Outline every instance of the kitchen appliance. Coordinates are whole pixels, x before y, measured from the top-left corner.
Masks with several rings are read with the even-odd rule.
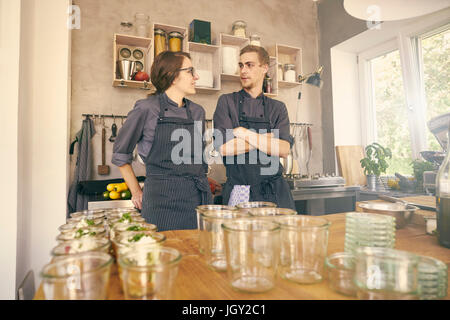
[[[450,113],[447,113],[436,117],[430,120],[427,124],[429,129],[433,134],[442,148],[444,152],[432,151],[424,151],[420,152],[421,156],[427,161],[432,162],[435,166],[435,170],[431,171],[425,171],[423,174],[423,187],[425,191],[429,194],[434,194],[436,185],[436,178],[438,169],[442,163],[445,157],[447,151],[448,139],[447,134],[450,121]]]
[[[291,189],[314,188],[339,187],[346,185],[345,184],[345,179],[339,176],[335,176],[333,172],[333,174],[317,174],[310,176],[311,175],[289,174],[284,175],[285,179],[288,183]]]

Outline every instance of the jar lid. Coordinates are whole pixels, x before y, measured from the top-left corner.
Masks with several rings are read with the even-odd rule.
[[[155,35],[161,35],[165,36],[166,34],[166,32],[162,29],[155,29],[154,32]]]
[[[295,64],[284,64],[284,67],[287,68],[295,68]]]
[[[236,20],[238,21],[233,22],[233,31],[236,28],[246,28],[247,25],[245,21],[241,20]]]
[[[184,37],[180,32],[174,31],[172,32],[170,32],[169,35],[168,33],[169,37],[174,37],[183,39]]]
[[[250,40],[260,40],[260,36],[256,34],[254,34],[250,36]]]
[[[124,27],[131,27],[134,25],[130,22],[121,22],[120,25]]]

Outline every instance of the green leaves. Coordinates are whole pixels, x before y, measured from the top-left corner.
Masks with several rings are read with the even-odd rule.
[[[366,146],[365,150],[366,152],[366,157],[360,160],[361,166],[363,168],[366,175],[374,175],[379,176],[386,171],[389,165],[386,160],[392,158],[392,153],[389,148],[385,148],[379,144],[375,142],[370,145]]]

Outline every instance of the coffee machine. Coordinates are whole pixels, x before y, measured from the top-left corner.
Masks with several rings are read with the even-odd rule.
[[[435,151],[424,151],[420,152],[421,156],[427,161],[432,162],[435,166],[435,170],[431,171],[425,171],[423,174],[423,186],[425,191],[429,194],[434,194],[435,190],[437,172],[444,159],[446,154],[450,150],[447,150],[448,142],[448,136],[447,136],[450,120],[450,112],[436,117],[430,120],[427,124],[429,129],[433,134],[442,148],[443,152]]]

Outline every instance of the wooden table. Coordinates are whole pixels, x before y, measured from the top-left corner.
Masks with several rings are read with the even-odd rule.
[[[167,238],[165,245],[179,250],[184,255],[179,265],[179,271],[175,285],[174,294],[174,300],[273,300],[342,300],[355,299],[337,293],[328,288],[327,279],[317,284],[301,285],[278,278],[275,288],[268,292],[259,294],[251,294],[239,292],[232,289],[228,281],[226,273],[213,271],[207,267],[203,257],[198,251],[198,230],[163,231]],[[396,249],[409,251],[417,254],[429,256],[439,259],[450,265],[450,249],[438,245],[436,237],[426,234],[424,225],[410,224],[396,232]],[[324,216],[331,222],[328,249],[328,254],[344,251],[345,225],[345,213],[340,213]],[[116,267],[114,264],[111,277],[109,291],[109,299],[116,300],[124,299],[120,286]],[[35,299],[44,299],[42,284],[35,295]],[[446,299],[450,298],[449,293]]]

